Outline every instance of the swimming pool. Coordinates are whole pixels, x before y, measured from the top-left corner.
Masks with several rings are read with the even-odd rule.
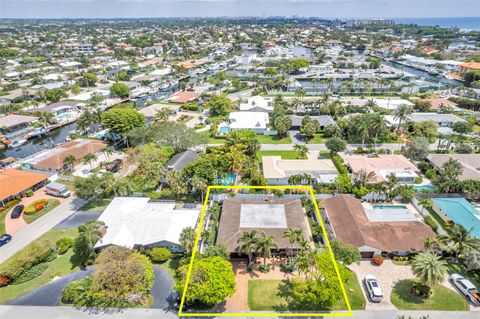
[[[229,185],[235,185],[235,183],[237,179],[237,174],[235,173],[231,173],[233,174],[228,174],[222,179],[217,179],[217,181],[216,181],[218,185],[228,186]]]
[[[412,186],[412,188],[413,189],[417,191],[423,191],[421,190],[429,191],[433,191],[435,190],[435,186],[431,185],[416,185]]]
[[[406,206],[402,205],[373,205],[371,206],[375,209],[396,209],[407,210],[408,208]]]
[[[224,127],[220,127],[219,130],[221,133],[226,133],[230,132],[230,128],[227,126],[222,126]]]

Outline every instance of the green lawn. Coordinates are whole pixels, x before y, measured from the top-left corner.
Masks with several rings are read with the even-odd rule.
[[[400,310],[425,310],[448,311],[465,311],[469,310],[469,306],[465,299],[456,292],[445,287],[441,286],[435,288],[432,296],[427,299],[423,299],[413,295],[410,291],[413,280],[402,280],[394,286],[390,299],[393,304]]]
[[[261,144],[291,144],[292,142],[290,138],[290,136],[286,135],[288,136],[284,138],[280,138],[276,135],[265,135],[257,134],[257,138]]]
[[[256,155],[258,163],[261,163],[262,161],[262,156],[281,156],[282,159],[297,159],[297,152],[295,151],[279,151],[269,150],[271,151],[265,150],[267,151],[257,151]]]
[[[37,219],[45,215],[55,208],[60,205],[60,201],[56,199],[49,199],[48,202],[48,206],[46,207],[42,210],[41,211],[31,215],[23,214],[23,218],[26,223],[29,224],[36,220]]]
[[[473,130],[476,134],[480,134],[480,126],[479,125],[475,125],[473,129]]]
[[[5,233],[5,218],[10,210],[13,209],[14,206],[9,209],[3,210],[5,211],[0,212],[0,235]]]
[[[350,279],[346,282],[345,287],[349,301],[352,310],[364,310],[366,303],[364,296],[362,292],[362,288],[359,282],[355,273],[350,270],[351,275]],[[342,297],[334,306],[333,309],[336,310],[347,310],[346,304]]]
[[[63,179],[59,179],[55,181],[55,182],[65,185],[71,192],[75,190],[74,183],[73,181]]]
[[[66,253],[49,262],[49,267],[39,276],[27,282],[16,285],[11,285],[6,287],[0,288],[0,304],[3,304],[8,301],[40,287],[50,282],[55,277],[65,275],[79,269],[78,265],[72,257],[73,255],[73,249],[71,249]],[[78,233],[77,229],[73,228],[69,229],[54,229],[49,231],[36,240],[43,240],[47,239],[54,243],[60,238],[67,237],[74,239]],[[11,258],[14,258],[22,252],[20,251]]]
[[[273,310],[277,310],[282,308],[286,306],[287,304],[286,300],[281,296],[279,294],[279,286],[282,282],[282,280],[249,280],[248,285],[248,303],[250,310],[262,311]]]
[[[308,141],[308,144],[324,144],[325,142],[324,134],[322,133],[316,133],[312,139]]]
[[[113,199],[102,199],[101,201],[97,202],[89,202],[83,206],[82,207],[80,210],[87,211],[103,211],[109,205],[112,200]]]

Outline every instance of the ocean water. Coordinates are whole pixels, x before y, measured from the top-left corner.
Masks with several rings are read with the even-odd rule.
[[[463,29],[467,29],[471,30],[480,31],[480,17],[440,17],[438,18],[393,18],[394,22],[398,24],[413,24],[429,26],[451,27],[457,27]]]

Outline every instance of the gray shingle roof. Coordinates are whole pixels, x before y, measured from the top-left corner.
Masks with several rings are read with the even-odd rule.
[[[166,164],[166,168],[168,169],[183,170],[183,169],[188,163],[192,162],[198,158],[201,157],[196,153],[188,150],[177,154],[171,158],[169,162]]]

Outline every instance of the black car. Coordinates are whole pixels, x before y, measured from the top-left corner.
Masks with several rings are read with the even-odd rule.
[[[21,215],[24,209],[24,205],[18,205],[16,206],[15,206],[11,214],[11,218],[14,219],[19,218]]]
[[[8,234],[4,234],[0,236],[0,247],[6,244],[11,241],[12,237],[12,236]]]

